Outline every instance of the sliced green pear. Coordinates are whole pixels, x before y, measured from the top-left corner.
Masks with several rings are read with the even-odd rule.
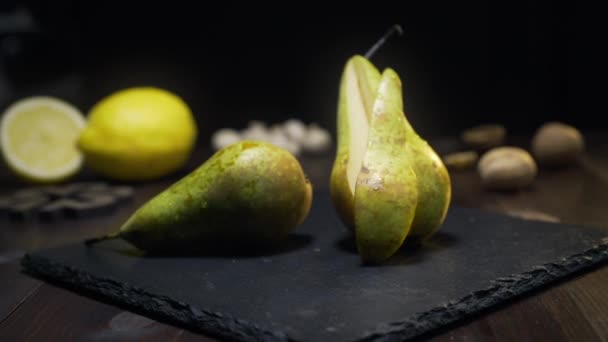
[[[389,258],[400,248],[409,232],[414,219],[419,196],[416,174],[413,169],[411,157],[403,152],[403,147],[408,144],[405,118],[403,114],[403,105],[400,78],[391,68],[384,70],[376,95],[369,123],[364,121],[359,123],[367,138],[366,146],[350,150],[350,155],[354,160],[363,160],[356,179],[354,194],[355,235],[358,252],[364,262],[373,263],[381,262]],[[357,120],[358,116],[351,116],[351,120]]]
[[[88,243],[110,238],[123,238],[143,251],[155,253],[194,253],[203,252],[220,247],[228,250],[264,248],[280,244],[307,217],[312,201],[312,187],[296,158],[286,150],[265,142],[255,141],[241,141],[221,149],[199,167],[142,205],[132,215],[117,232],[106,237],[91,239]]]
[[[331,174],[330,188],[333,202],[340,217],[348,228],[354,229],[354,195],[357,178],[362,165],[367,143],[369,124],[381,75],[374,65],[365,58],[359,55],[355,55],[349,59],[344,67],[340,84],[337,119],[337,140],[336,155]]]
[[[337,151],[331,176],[332,198],[342,221],[355,231],[355,194],[357,179],[363,166],[371,136],[372,114],[376,101],[381,95],[379,89],[381,75],[373,64],[363,57],[354,55],[347,63],[344,69],[340,85],[340,95],[338,108]],[[402,93],[397,98],[395,108],[399,109],[404,120],[398,119],[405,132],[404,142],[393,144],[408,160],[416,176],[418,199],[413,222],[407,237],[409,241],[420,242],[432,236],[441,226],[445,220],[452,195],[450,176],[444,163],[429,143],[416,132],[404,112]],[[399,82],[394,88],[403,91],[398,76],[394,74]],[[387,133],[381,132],[378,136]]]

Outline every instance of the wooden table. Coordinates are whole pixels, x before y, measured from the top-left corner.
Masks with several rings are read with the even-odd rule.
[[[73,242],[112,231],[138,206],[184,173],[153,183],[135,184],[135,196],[130,202],[104,216],[43,222],[0,221],[0,341],[42,340],[47,341],[92,340],[130,341],[155,339],[175,341],[213,340],[207,337],[143,317],[40,281],[20,273],[19,258],[26,251]],[[608,341],[608,267],[602,267],[509,304],[434,335],[430,339],[440,341],[467,340]],[[454,205],[474,207],[537,219],[559,220],[563,222],[592,225],[608,228],[608,139],[599,134],[590,136],[587,153],[578,167],[556,170],[542,169],[532,189],[510,193],[489,192],[482,189],[475,170],[452,171]],[[302,165],[317,189],[327,188],[332,156],[302,158]],[[0,170],[0,195],[5,195],[22,186],[7,170]],[[457,144],[453,138],[445,138],[433,143],[440,152],[454,148]],[[195,154],[188,170],[202,162],[210,154],[204,149]],[[98,180],[95,175],[86,170],[76,180]]]

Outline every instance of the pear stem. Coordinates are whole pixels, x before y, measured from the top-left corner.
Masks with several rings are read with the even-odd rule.
[[[98,237],[87,239],[84,242],[87,246],[100,242],[107,240],[109,240],[114,239],[119,237],[119,233],[112,233],[105,236]]]
[[[377,50],[383,46],[388,39],[396,33],[400,35],[404,34],[403,33],[403,29],[399,24],[395,24],[389,29],[387,31],[365,54],[364,56],[366,59],[370,59],[376,52]]]

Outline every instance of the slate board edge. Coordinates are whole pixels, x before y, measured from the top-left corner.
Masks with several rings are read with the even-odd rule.
[[[608,243],[603,238],[602,242],[584,251],[559,260],[534,267],[530,270],[525,272],[495,279],[492,285],[484,289],[476,291],[462,298],[424,312],[415,314],[403,321],[390,323],[378,328],[373,332],[356,341],[402,341],[427,335],[479,314],[508,300],[520,297],[564,280],[568,277],[583,273],[600,266],[608,260]]]
[[[88,273],[56,262],[47,258],[27,253],[21,260],[25,273],[42,278],[52,283],[60,283],[77,292],[82,291],[111,303],[191,330],[225,339],[241,341],[294,341],[286,333],[276,330],[267,330],[253,323],[226,314],[197,308],[162,295],[153,294],[143,289],[109,278],[96,277]],[[608,241],[600,243],[580,253],[575,254],[557,261],[537,266],[526,272],[495,279],[489,287],[476,291],[459,299],[411,316],[403,321],[389,323],[355,341],[385,341],[406,340],[422,336],[459,322],[509,300],[557,282],[569,276],[587,271],[608,261]],[[139,303],[147,303],[143,306],[134,304]]]
[[[22,257],[21,264],[24,268],[24,272],[52,283],[61,284],[74,291],[84,293],[101,300],[168,323],[177,325],[201,333],[210,334],[214,337],[237,341],[291,341],[285,334],[279,331],[269,331],[251,322],[235,318],[228,314],[200,309],[186,303],[175,300],[165,296],[151,293],[145,290],[111,278],[96,277],[88,273],[59,263],[44,257],[33,255],[28,253]],[[141,303],[145,303],[142,307]]]

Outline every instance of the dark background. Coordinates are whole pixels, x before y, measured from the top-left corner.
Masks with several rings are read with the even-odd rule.
[[[605,110],[602,103],[603,81],[599,75],[603,37],[601,11],[574,2],[524,1],[497,2],[489,1],[457,2],[422,1],[309,4],[305,2],[258,3],[153,1],[139,3],[124,1],[65,1],[5,1],[0,8],[1,61],[0,68],[0,105],[5,106],[19,97],[40,94],[59,96],[74,103],[85,112],[97,101],[115,90],[135,85],[155,85],[175,92],[186,100],[197,116],[203,142],[207,144],[211,131],[224,126],[243,127],[251,120],[263,120],[270,123],[297,116],[307,122],[316,121],[334,131],[338,84],[343,63],[354,53],[363,53],[392,25],[398,23],[405,29],[404,35],[391,41],[372,58],[379,68],[393,67],[403,79],[406,112],[417,129],[426,136],[453,134],[478,123],[495,122],[504,123],[512,134],[527,134],[546,120],[561,120],[585,129],[596,129]]]

